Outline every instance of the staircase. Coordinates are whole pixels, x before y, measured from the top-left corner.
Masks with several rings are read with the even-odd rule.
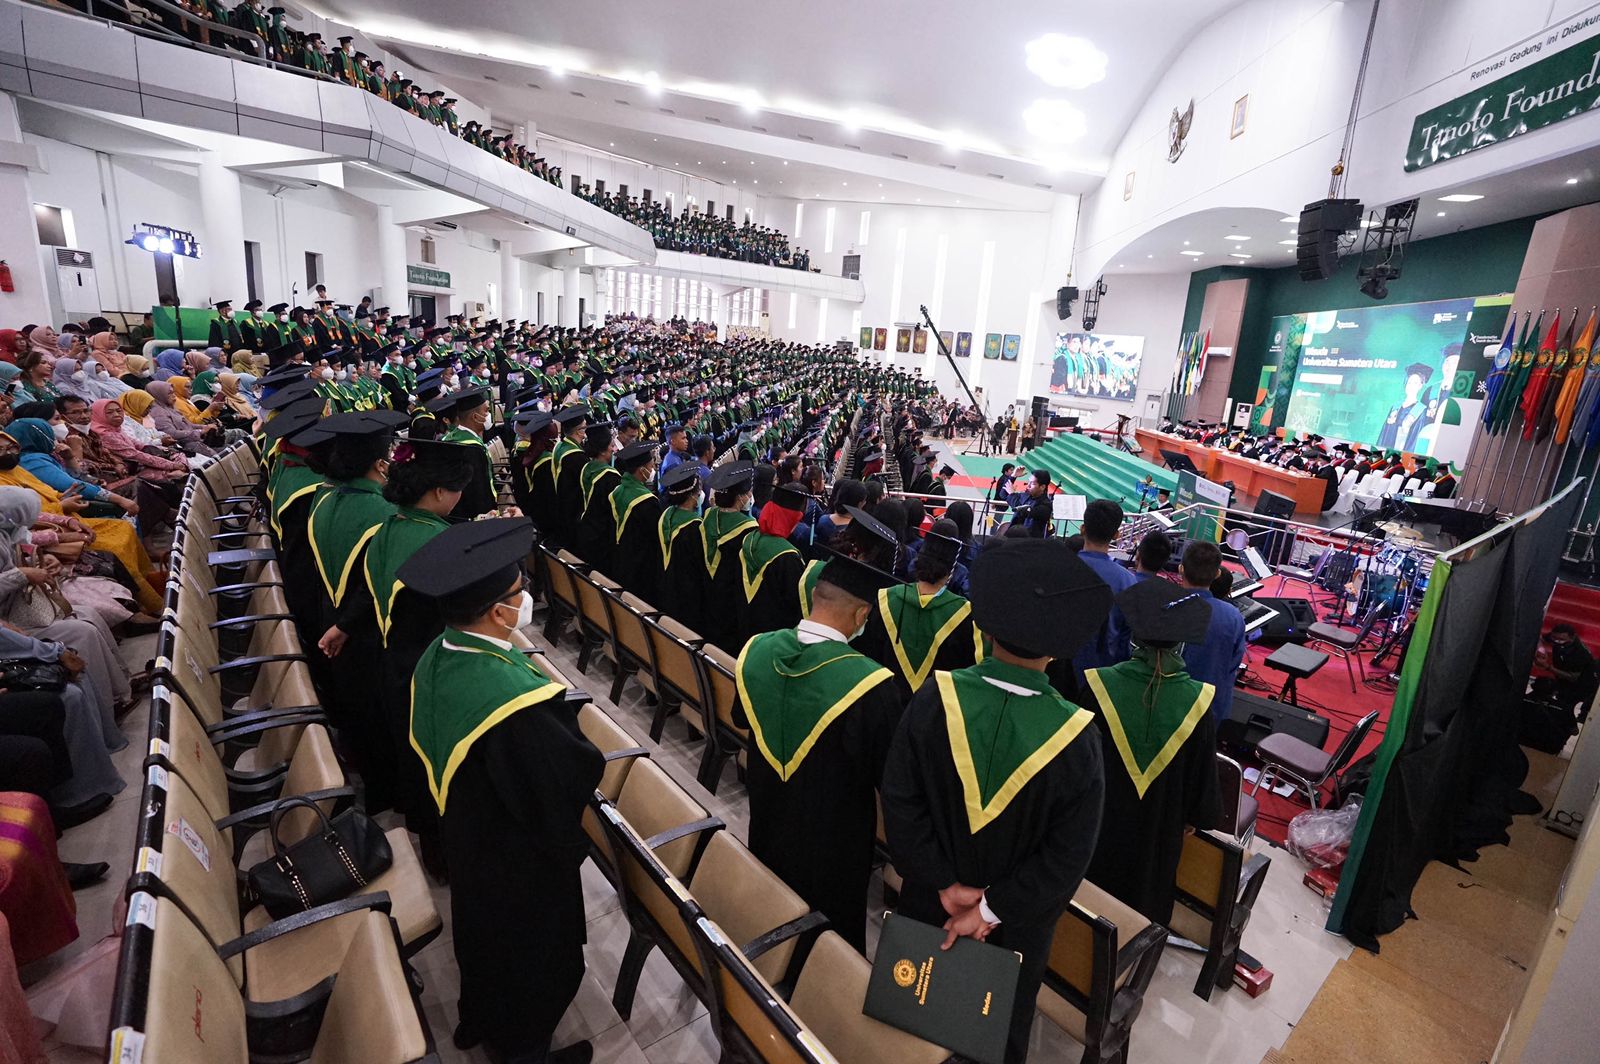
[[[1593,653],[1600,650],[1600,589],[1560,581],[1555,586],[1542,623],[1541,633],[1547,632],[1557,623],[1570,623],[1576,630],[1580,639]]]
[[[1059,436],[1027,452],[1018,459],[1026,469],[1044,468],[1049,471],[1053,482],[1062,492],[1121,501],[1127,510],[1137,509],[1139,496],[1135,486],[1151,475],[1156,487],[1174,491],[1177,485],[1177,474],[1128,453],[1116,450],[1092,437],[1068,433]]]

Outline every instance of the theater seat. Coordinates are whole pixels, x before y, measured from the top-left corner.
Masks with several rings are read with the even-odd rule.
[[[808,957],[790,1001],[791,1008],[840,1064],[937,1064],[950,1058],[948,1050],[862,1014],[872,965],[834,931],[821,935]]]
[[[428,1053],[427,1037],[420,1023],[407,979],[400,964],[392,931],[379,914],[366,914],[346,949],[310,1060],[312,1064],[347,1064],[354,1061],[381,1063],[418,1061]]]

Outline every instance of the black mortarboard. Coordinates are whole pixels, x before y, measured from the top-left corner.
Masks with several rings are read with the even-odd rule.
[[[258,383],[264,387],[271,387],[280,386],[303,379],[310,372],[310,366],[305,363],[286,362],[273,367],[270,371],[261,377]]]
[[[554,413],[553,419],[562,426],[563,432],[578,421],[587,419],[589,415],[589,408],[581,403],[573,406],[566,407]]]
[[[668,497],[680,499],[700,484],[698,468],[694,465],[685,462],[677,465],[663,478],[662,484],[664,492]]]
[[[335,305],[336,301],[332,299],[318,299],[314,301],[316,305],[320,306],[331,305]]]
[[[1406,373],[1408,376],[1414,374],[1419,375],[1425,384],[1430,379],[1434,372],[1433,367],[1423,363],[1415,362],[1407,366]]]
[[[920,552],[931,558],[937,558],[947,563],[956,562],[964,543],[957,537],[958,529],[954,522],[947,518],[941,518],[933,523],[925,536]]]
[[[619,471],[630,472],[647,463],[657,450],[658,444],[649,442],[638,442],[622,449],[614,456],[614,464]]]
[[[394,464],[404,464],[411,461],[446,463],[470,461],[472,454],[472,444],[422,438],[409,438],[400,442],[396,448],[393,460]]]
[[[972,565],[969,588],[974,622],[980,630],[1015,650],[1062,659],[1069,658],[1094,636],[1108,617],[1112,603],[1112,589],[1062,541],[1054,539],[1005,540],[982,551]]]
[[[535,410],[516,414],[513,420],[516,428],[531,436],[537,434],[548,426],[554,420],[549,413]]]
[[[331,435],[357,437],[393,432],[409,423],[409,415],[399,411],[374,410],[370,411],[352,411],[330,415],[322,421],[321,429]]]
[[[441,380],[445,371],[445,367],[439,366],[428,369],[418,375],[417,379],[418,385],[424,385],[433,383]]]
[[[489,389],[479,387],[464,390],[450,394],[454,401],[454,410],[457,415],[470,411],[489,402]]]
[[[224,301],[217,302],[213,304],[214,308],[219,311],[231,307],[231,300],[222,300]]]
[[[302,399],[315,394],[315,385],[310,380],[304,379],[286,384],[261,400],[259,407],[265,411],[280,409]]]
[[[419,548],[396,572],[396,578],[408,588],[425,596],[457,600],[486,607],[509,590],[520,570],[520,562],[533,548],[534,526],[525,516],[465,522],[450,526]]]
[[[794,485],[785,484],[775,487],[769,501],[782,508],[803,513],[811,497]]]
[[[263,434],[268,441],[292,436],[316,424],[322,419],[325,404],[321,398],[313,395],[307,395],[290,403],[268,421],[263,430]]]
[[[355,39],[351,36],[342,36],[337,38],[338,42],[341,44],[349,43]]]
[[[611,425],[604,423],[598,423],[587,427],[585,437],[585,446],[594,445],[602,450],[611,443],[613,432]]]
[[[713,491],[732,491],[741,492],[750,489],[754,478],[755,464],[749,461],[736,461],[718,466],[713,471],[709,480],[709,485]]]
[[[868,603],[876,602],[878,590],[896,585],[898,581],[890,573],[842,554],[835,553],[827,561],[818,575],[818,581],[838,587],[856,598]]]
[[[881,449],[875,449],[863,455],[862,458],[863,463],[869,463],[881,460],[884,456],[884,451]]]
[[[1115,603],[1125,617],[1133,639],[1144,644],[1173,644],[1205,641],[1211,614],[1210,606],[1201,592],[1185,589],[1172,582],[1160,579],[1147,579],[1136,583],[1116,596]]]
[[[263,302],[257,299],[252,299],[244,305],[244,310],[249,311],[254,311],[263,307]]]
[[[280,302],[265,308],[274,313],[281,313],[288,309],[289,309],[289,304]]]
[[[455,408],[456,398],[455,394],[446,394],[429,399],[423,404],[430,413],[436,415],[453,415]]]
[[[852,526],[856,527],[858,533],[866,533],[897,547],[900,541],[895,533],[883,522],[866,511],[855,506],[844,507],[851,518]]]

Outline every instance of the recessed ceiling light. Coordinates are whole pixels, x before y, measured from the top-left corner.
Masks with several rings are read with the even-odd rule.
[[[846,181],[847,182],[842,182],[842,186],[844,187],[848,187],[848,182]]]
[[[1025,46],[1027,68],[1049,85],[1060,88],[1081,89],[1105,79],[1108,61],[1106,55],[1091,42],[1083,38],[1056,33],[1047,33],[1028,42]]]
[[[789,161],[785,160],[783,161],[783,165],[787,166]]]
[[[721,164],[722,165],[727,165],[727,161],[725,160],[723,160]]]
[[[1445,217],[1448,213],[1444,211],[1440,211],[1436,213],[1436,217]]]
[[[750,165],[755,165],[755,161],[754,160],[750,160]]]
[[[609,142],[608,145],[610,147],[615,147],[615,143],[613,142]]]
[[[1023,113],[1024,122],[1030,132],[1040,140],[1052,144],[1068,143],[1079,139],[1087,132],[1086,118],[1076,106],[1066,100],[1048,99],[1037,99]]]
[[[1204,255],[1204,252],[1192,250],[1180,252],[1185,256],[1200,257]]]
[[[1485,198],[1480,194],[1471,194],[1459,193],[1439,197],[1439,202],[1456,203],[1462,203],[1473,202]]]
[[[659,74],[654,71],[649,71],[643,75],[641,82],[647,92],[653,95],[659,94],[661,90],[661,80]]]
[[[1281,222],[1288,223],[1297,223],[1299,219],[1297,216],[1285,216],[1280,219]]]
[[[1230,253],[1230,257],[1233,257],[1237,259],[1248,259],[1252,258],[1252,255],[1243,253]]]
[[[753,183],[759,183],[759,179],[753,179]]]
[[[922,201],[922,199],[921,198],[917,198],[916,201],[917,203],[921,203]]]
[[[1182,242],[1184,246],[1189,246],[1190,242],[1186,240]]]
[[[1224,239],[1231,241],[1241,242],[1251,240],[1250,236],[1234,234],[1230,234]]]
[[[1126,268],[1125,264],[1118,264],[1117,267],[1119,269],[1124,269]]]
[[[703,163],[702,162],[697,160],[696,164],[694,165],[703,165]]]
[[[1280,245],[1293,247],[1298,245],[1297,240],[1291,240],[1283,240],[1278,242]]]
[[[1147,254],[1147,259],[1153,259],[1153,254]]]
[[[1572,177],[1567,179],[1565,183],[1569,185],[1574,185],[1578,183],[1580,179],[1576,177]]]

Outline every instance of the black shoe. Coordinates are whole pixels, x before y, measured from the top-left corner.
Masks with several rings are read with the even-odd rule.
[[[51,808],[52,816],[58,831],[64,831],[87,822],[102,814],[112,805],[113,797],[109,794],[102,794],[72,806]]]
[[[464,1020],[455,1027],[453,1038],[453,1043],[457,1049],[465,1051],[475,1048],[482,1043],[482,1036],[475,1028]]]
[[[546,1058],[547,1064],[590,1064],[593,1058],[594,1052],[592,1042],[584,1040],[551,1052]]]
[[[70,888],[74,890],[85,888],[102,880],[109,871],[109,864],[105,862],[88,863],[90,864],[62,862]]]

